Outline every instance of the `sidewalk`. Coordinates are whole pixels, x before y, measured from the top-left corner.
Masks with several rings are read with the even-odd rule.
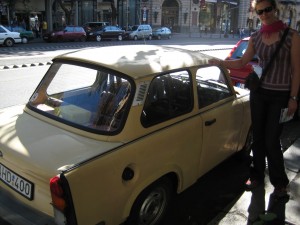
[[[265,187],[258,188],[250,192],[244,192],[243,195],[234,200],[223,212],[216,216],[214,220],[207,225],[242,225],[240,224],[249,225],[261,225],[265,224],[272,225],[300,225],[300,190],[299,192],[300,183],[300,121],[293,121],[285,126],[287,126],[283,133],[283,137],[282,138],[284,142],[288,142],[296,138],[292,145],[284,152],[284,158],[288,177],[290,181],[289,188],[289,192],[290,198],[275,199],[271,194],[273,191],[273,186],[270,184],[268,174],[266,174],[265,183]],[[277,218],[285,220],[285,223],[276,223],[275,220]],[[269,211],[263,216],[260,212],[265,211]],[[253,221],[258,217],[259,217],[258,221],[250,222],[249,220]]]

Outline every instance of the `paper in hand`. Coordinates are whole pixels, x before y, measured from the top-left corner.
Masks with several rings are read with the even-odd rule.
[[[287,115],[288,109],[289,108],[283,108],[282,110],[281,108],[281,113],[279,123],[282,123],[290,121],[292,119],[293,119],[294,114],[293,114],[289,116]]]

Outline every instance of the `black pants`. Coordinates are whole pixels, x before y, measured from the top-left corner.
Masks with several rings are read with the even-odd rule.
[[[270,181],[274,187],[285,187],[288,185],[289,181],[285,172],[284,162],[280,142],[280,136],[282,132],[283,125],[279,123],[281,109],[286,108],[289,100],[289,91],[278,91],[268,90],[260,88],[258,91],[250,93],[251,116],[253,129],[253,144],[252,148],[253,154],[253,167],[250,172],[251,174],[249,178],[263,181],[266,164],[265,158],[267,157],[267,159]]]

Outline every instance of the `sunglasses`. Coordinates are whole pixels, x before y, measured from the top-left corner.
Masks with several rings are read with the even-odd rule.
[[[258,15],[262,15],[264,12],[267,13],[271,12],[273,9],[273,8],[274,7],[270,6],[263,9],[259,10],[256,10],[256,14]]]

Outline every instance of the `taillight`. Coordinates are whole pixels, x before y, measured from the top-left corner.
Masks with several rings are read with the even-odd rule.
[[[59,177],[57,176],[56,176],[50,179],[50,188],[52,199],[52,203],[54,207],[63,212],[64,212],[65,208],[66,208],[66,204],[65,195],[64,191],[61,185],[61,181]]]

